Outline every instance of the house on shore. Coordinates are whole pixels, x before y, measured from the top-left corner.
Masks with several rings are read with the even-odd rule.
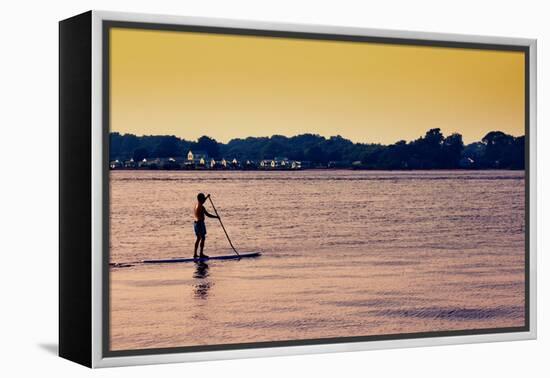
[[[273,164],[272,160],[268,159],[262,159],[260,163],[260,167],[264,169],[268,169],[272,168],[272,164]]]
[[[196,151],[194,152],[190,149],[187,155],[187,159],[184,164],[186,168],[206,168],[207,166],[207,162],[211,162],[209,158],[208,159],[208,154],[204,151]]]
[[[123,167],[129,169],[133,169],[137,167],[137,165],[133,158],[130,159],[125,161],[124,160]]]
[[[176,170],[180,169],[183,165],[184,161],[184,159],[180,157],[178,158],[170,157],[168,158],[164,158],[160,159],[160,165],[162,169],[169,170]]]
[[[271,168],[274,169],[284,169],[291,168],[291,163],[288,158],[284,157],[273,157],[275,158],[271,160]]]
[[[292,161],[285,157],[276,157],[272,159],[265,159],[260,161],[260,168],[265,169],[291,169],[292,165]]]
[[[123,163],[117,159],[113,161],[110,161],[109,165],[110,169],[119,169],[123,167]]]
[[[160,158],[144,158],[143,160],[138,163],[138,167],[141,168],[153,169],[157,169],[161,168],[161,162]]]
[[[312,167],[312,165],[310,161],[293,161],[291,162],[291,166],[290,168],[294,170],[308,169]]]
[[[257,165],[255,161],[251,160],[246,160],[243,164],[242,168],[247,169],[253,169],[257,168]]]

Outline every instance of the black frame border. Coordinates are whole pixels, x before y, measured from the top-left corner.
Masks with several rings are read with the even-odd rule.
[[[92,367],[92,270],[90,264],[92,256],[92,240],[91,236],[92,218],[92,188],[91,165],[92,143],[90,136],[92,125],[92,46],[92,12],[88,11],[59,22],[59,144],[59,228],[58,275],[59,281],[58,328],[59,356],[88,367]]]
[[[103,20],[101,29],[102,37],[102,121],[103,150],[102,173],[103,215],[102,224],[103,237],[102,246],[103,250],[102,273],[102,357],[140,356],[147,355],[251,349],[258,348],[270,348],[375,341],[397,340],[495,334],[503,333],[526,332],[530,331],[530,196],[530,100],[530,47],[521,45],[432,40],[428,39],[402,38],[290,31],[208,26],[186,25],[108,20]],[[301,39],[400,45],[523,52],[525,57],[524,65],[525,75],[525,166],[524,170],[525,194],[525,292],[524,327],[513,327],[424,332],[380,335],[277,341],[263,341],[244,343],[122,350],[110,351],[110,271],[109,264],[110,226],[109,147],[110,113],[110,32],[111,28],[119,28],[143,30],[169,31],[279,38]]]

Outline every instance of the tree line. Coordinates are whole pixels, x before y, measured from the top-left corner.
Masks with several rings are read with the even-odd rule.
[[[461,168],[484,169],[523,169],[525,164],[525,136],[515,137],[499,131],[490,131],[480,141],[465,145],[461,135],[457,132],[444,137],[439,127],[427,131],[424,136],[409,142],[402,140],[389,145],[362,143],[355,143],[338,135],[327,138],[314,134],[303,134],[290,137],[275,135],[268,137],[253,137],[232,139],[227,143],[221,143],[208,136],[202,136],[196,141],[190,141],[173,136],[139,136],[115,132],[110,134],[110,159],[141,161],[148,158],[184,157],[189,150],[206,152],[213,159],[232,158],[257,161],[279,157],[284,157],[299,161],[309,161],[315,166],[327,166],[331,163],[337,163],[341,166],[351,166],[369,169],[452,169]]]

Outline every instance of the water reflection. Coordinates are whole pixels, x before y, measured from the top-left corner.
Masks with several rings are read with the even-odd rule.
[[[211,282],[206,279],[209,275],[209,266],[204,262],[196,262],[195,270],[193,274],[193,278],[200,280],[199,282],[194,285],[194,294],[195,298],[202,299],[207,299],[209,290],[211,286]]]

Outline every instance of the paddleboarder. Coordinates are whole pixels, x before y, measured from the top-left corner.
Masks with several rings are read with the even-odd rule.
[[[206,235],[205,216],[211,218],[220,219],[217,215],[210,214],[204,206],[204,204],[207,198],[202,192],[197,195],[197,203],[194,208],[194,230],[196,237],[194,248],[194,252],[193,259],[202,258],[207,258],[210,257],[204,254],[204,247]],[[200,244],[200,254],[201,255],[197,256],[197,251]]]
[[[195,243],[194,254],[193,258],[153,259],[155,260],[142,260],[143,263],[151,264],[158,263],[193,262],[203,262],[207,259],[225,260],[247,258],[253,258],[261,256],[261,252],[257,251],[240,254],[234,246],[224,226],[220,216],[209,193],[206,197],[202,192],[197,195],[197,204],[195,205],[194,212],[195,219],[194,224],[194,230],[197,238]],[[204,246],[206,233],[206,229],[204,221],[206,216],[212,218],[218,219],[228,241],[235,255],[225,255],[210,257],[204,254]],[[208,213],[204,206],[205,200],[209,200],[214,211],[215,215]],[[197,251],[200,244],[200,256],[197,256]]]

